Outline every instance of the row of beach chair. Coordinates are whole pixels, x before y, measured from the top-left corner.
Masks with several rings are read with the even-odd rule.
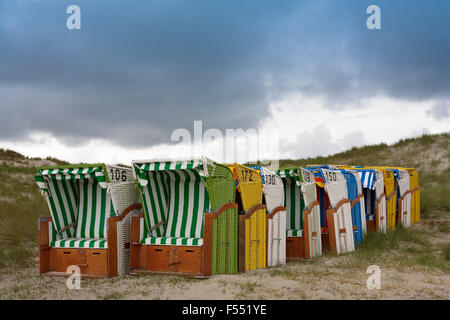
[[[326,249],[336,254],[354,251],[368,232],[386,232],[399,226],[408,227],[420,221],[420,191],[417,171],[411,168],[322,165],[271,169],[260,166],[246,166],[237,163],[221,164],[204,157],[192,159],[165,159],[132,162],[131,167],[112,166],[103,164],[61,166],[40,168],[35,179],[48,204],[50,215],[39,218],[39,245],[40,273],[44,275],[66,275],[67,268],[74,265],[78,267],[83,277],[110,277],[148,272],[178,274],[197,277],[206,277],[217,274],[232,274],[320,256]]]

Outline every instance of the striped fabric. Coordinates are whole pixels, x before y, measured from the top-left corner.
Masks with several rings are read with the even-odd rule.
[[[360,177],[363,189],[364,188],[371,189],[371,190],[375,190],[376,175],[374,170],[366,170],[356,169]]]
[[[75,224],[77,212],[77,206],[78,192],[75,180],[56,179],[55,176],[51,178],[46,178],[46,185],[49,196],[46,198],[56,230],[55,230],[60,238],[72,238],[74,231],[74,227],[71,227],[61,233],[59,230],[61,230],[65,227],[71,224]]]
[[[288,179],[283,179],[285,194],[285,204],[287,211],[286,230],[303,230],[303,219],[304,201],[300,189],[292,178]]]
[[[107,219],[115,215],[110,194],[107,190],[101,187],[98,181],[90,179],[79,180],[79,190],[80,198],[79,196],[77,221],[75,237],[80,238],[105,238],[106,236]]]
[[[58,248],[104,248],[104,249],[108,248],[107,241],[106,239],[80,238],[69,238],[71,239],[57,240],[53,240],[51,243],[51,247]]]
[[[140,185],[143,209],[145,213],[145,222],[147,226],[153,226],[166,221],[169,193],[168,187],[169,181],[169,177],[167,173],[161,172],[148,172],[148,179],[144,180],[139,179]],[[150,232],[150,235],[158,237],[163,236],[164,230],[164,223]],[[141,181],[149,181],[145,185],[141,185]]]
[[[57,233],[54,227],[54,225],[52,221],[49,221],[48,223],[49,239],[49,243],[51,243],[56,240],[60,240],[61,239]]]
[[[35,176],[35,180],[37,184],[46,198],[53,221],[53,225],[51,239],[66,241],[68,239],[83,239],[87,238],[102,239],[106,238],[107,222],[108,218],[115,215],[115,213],[110,194],[107,188],[108,182],[105,165],[101,164],[87,167],[69,168],[41,168]],[[82,246],[90,246],[83,241]],[[59,246],[58,242],[54,243]]]
[[[301,180],[300,173],[299,175],[299,171],[296,167],[296,169],[284,169],[276,170],[276,174],[280,176],[282,178],[290,178],[294,180],[298,186],[300,186]]]
[[[183,170],[186,169],[196,169],[200,172],[203,177],[207,175],[205,168],[203,159],[197,159],[195,160],[174,161],[156,162],[152,162],[138,163],[132,162],[135,169],[135,174],[141,186],[146,186],[149,178],[147,173],[153,171]]]
[[[300,189],[301,181],[298,169],[282,169],[275,172],[282,178],[284,187],[285,196],[284,196],[287,215],[286,218],[286,236],[296,236],[300,237],[303,233],[303,220],[304,200]]]
[[[289,237],[303,237],[303,230],[287,230],[286,232],[286,236]]]
[[[206,188],[204,164],[203,160],[191,160],[189,161],[133,163],[135,173],[138,178],[141,193],[146,229],[143,236],[143,243],[156,244],[151,242],[172,241],[176,240],[158,240],[158,238],[164,239],[177,238],[203,238],[203,215],[210,210],[209,194]],[[197,240],[181,240],[180,244],[187,242],[199,243]],[[159,223],[159,227],[149,230]]]
[[[35,176],[35,180],[38,185],[43,192],[50,193],[45,183],[46,178],[54,180],[69,180],[90,179],[94,179],[98,181],[101,185],[101,187],[106,188],[107,186],[107,181],[106,176],[104,172],[105,166],[101,165],[97,166],[80,168],[64,168],[44,169],[40,169],[38,174]]]
[[[205,181],[196,170],[185,170],[183,171],[174,171],[168,172],[170,179],[169,192],[170,200],[169,198],[168,218],[165,237],[179,237],[202,238],[203,234],[203,230],[202,226],[204,213],[209,211],[209,196],[205,186]]]
[[[144,244],[149,245],[175,245],[196,246],[202,246],[203,244],[203,239],[201,238],[195,238],[173,237],[146,237],[148,238],[144,238],[141,242]]]

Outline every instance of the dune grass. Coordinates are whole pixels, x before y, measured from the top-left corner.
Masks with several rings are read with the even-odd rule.
[[[423,224],[427,225],[428,230],[444,235],[450,233],[450,175],[449,160],[450,132],[438,135],[425,135],[421,137],[404,139],[392,145],[380,144],[351,149],[331,156],[292,160],[288,159],[280,160],[280,166],[316,164],[384,165],[418,168],[421,194],[421,215]],[[0,267],[9,266],[25,266],[31,263],[30,257],[37,257],[37,220],[40,215],[48,215],[47,206],[34,181],[33,175],[37,172],[37,168],[26,165],[28,160],[43,160],[36,158],[28,158],[12,150],[0,149],[0,201]],[[416,266],[428,268],[435,268],[449,272],[450,245],[433,244],[430,240],[430,232],[415,228],[407,229],[399,228],[387,234],[370,233],[362,244],[355,252],[348,255],[350,258],[343,259],[342,265],[353,266],[361,266],[373,262],[393,263],[399,266]],[[52,158],[46,159],[63,166],[68,163]],[[310,260],[309,264],[321,263],[322,258]],[[21,164],[12,166],[11,162]],[[391,258],[394,253],[395,259]]]
[[[47,207],[44,199],[40,194],[34,182],[33,175],[36,169],[27,167],[15,167],[4,165],[0,165],[0,266],[1,267],[13,265],[28,266],[32,261],[31,257],[35,256],[37,243],[37,220],[40,215],[47,215]]]

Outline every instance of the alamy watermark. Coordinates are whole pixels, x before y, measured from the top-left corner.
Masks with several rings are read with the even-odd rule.
[[[183,149],[183,154],[188,154],[194,157],[199,157],[205,155],[210,157],[220,162],[229,163],[235,162],[242,163],[259,164],[273,168],[278,168],[279,160],[279,135],[278,130],[274,129],[225,129],[224,131],[214,128],[210,128],[204,131],[202,121],[194,121],[193,135],[188,129],[182,128],[175,129],[172,133],[170,139],[171,143],[178,143]],[[179,150],[174,151],[179,154]]]
[[[70,30],[72,30],[77,29],[77,30],[81,29],[81,10],[79,6],[77,5],[71,5],[67,7],[66,12],[69,16],[66,21],[66,27]]]
[[[67,7],[66,12],[69,16],[66,20],[66,25],[67,29],[72,30],[81,30],[81,10],[79,6],[72,4]],[[370,30],[381,30],[381,8],[377,5],[369,5],[366,10],[366,13],[371,15],[366,19],[366,27]]]
[[[371,15],[367,18],[366,23],[366,25],[369,30],[380,30],[381,28],[381,10],[379,6],[377,5],[371,5],[366,9],[366,13]]]
[[[366,273],[371,274],[366,281],[366,285],[368,290],[375,289],[381,289],[381,270],[379,266],[375,265],[371,265],[367,268]]]
[[[68,265],[66,272],[70,274],[71,274],[67,279],[66,281],[66,285],[68,289],[81,289],[81,274],[80,267],[76,265],[70,265],[69,267]]]

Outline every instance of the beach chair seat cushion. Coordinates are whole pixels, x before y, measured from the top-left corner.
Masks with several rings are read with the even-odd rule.
[[[196,238],[176,237],[149,237],[142,239],[142,243],[148,245],[174,245],[195,246],[202,246],[203,244],[203,239],[201,238]]]
[[[101,238],[67,238],[69,239],[55,240],[51,241],[50,246],[56,248],[102,248],[107,249],[108,247],[107,243],[107,239]]]
[[[286,236],[289,237],[303,237],[303,230],[293,229],[291,230],[286,230]]]

